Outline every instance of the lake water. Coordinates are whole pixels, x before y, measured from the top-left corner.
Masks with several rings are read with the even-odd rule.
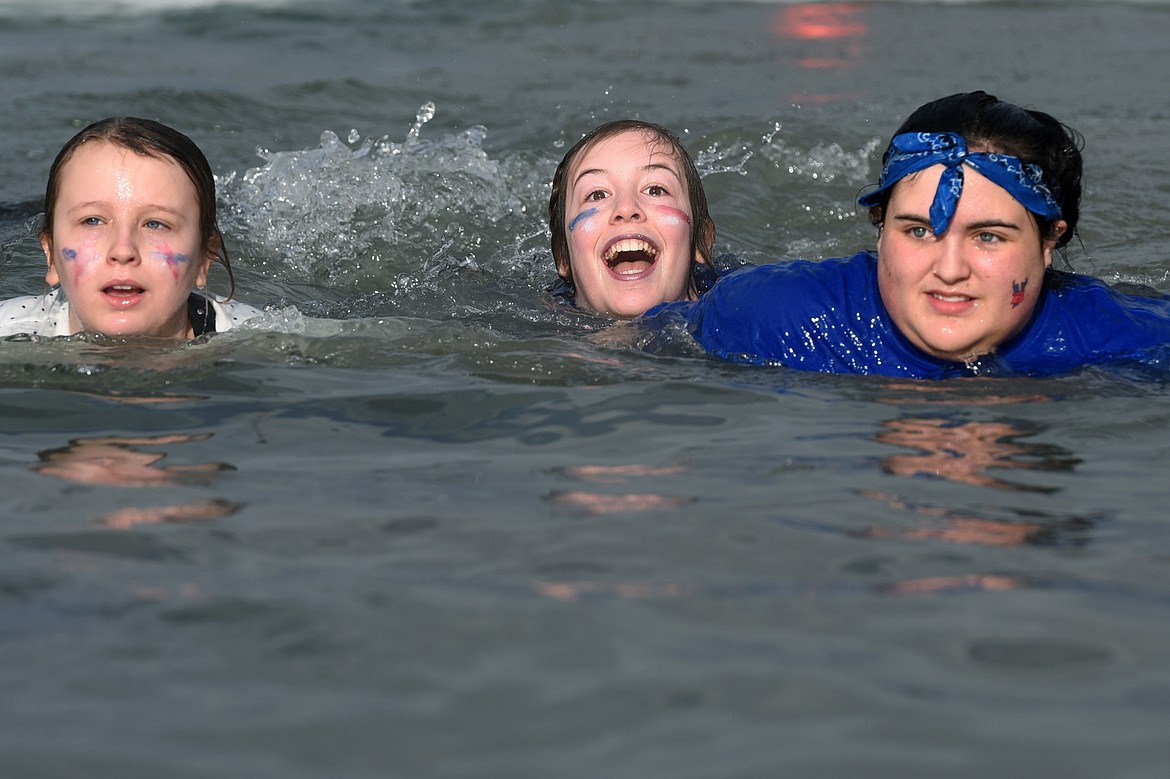
[[[20,1],[0,4],[0,262],[5,297],[43,290],[43,260],[32,231],[51,157],[80,126],[113,113],[156,117],[196,139],[216,169],[242,300],[272,310],[281,332],[224,334],[198,346],[131,346],[114,339],[0,344],[0,776],[22,777],[560,777],[1164,777],[1170,768],[1170,378],[1164,372],[1089,369],[1063,378],[915,383],[719,364],[700,355],[661,357],[624,345],[603,322],[549,308],[542,292],[553,275],[544,218],[549,178],[568,145],[601,120],[637,115],[680,131],[703,171],[719,233],[716,249],[747,262],[845,255],[873,245],[875,234],[852,200],[876,176],[883,142],[911,109],[942,94],[978,88],[1055,113],[1086,135],[1087,184],[1081,233],[1068,258],[1074,269],[1170,293],[1170,5],[1164,2],[843,3],[374,0],[233,3]]]

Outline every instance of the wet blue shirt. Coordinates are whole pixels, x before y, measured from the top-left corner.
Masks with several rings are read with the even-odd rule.
[[[1126,359],[1163,358],[1170,343],[1170,298],[1125,295],[1093,277],[1049,270],[1033,317],[1023,330],[994,352],[968,364],[934,358],[912,345],[893,324],[879,296],[876,254],[864,251],[850,258],[788,262],[743,269],[724,277],[698,301],[660,304],[641,319],[648,327],[665,327],[680,318],[697,342],[708,352],[728,361],[785,366],[812,371],[930,379],[977,375],[1048,375],[1071,371],[1083,365]]]

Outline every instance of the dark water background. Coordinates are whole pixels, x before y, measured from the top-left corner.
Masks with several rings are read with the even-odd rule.
[[[843,255],[873,244],[873,230],[853,206],[891,130],[923,101],[975,87],[1055,113],[1086,135],[1087,189],[1073,268],[1170,293],[1170,91],[1170,8],[1164,3],[973,3],[493,2],[341,0],[329,3],[4,3],[0,8],[0,271],[6,296],[43,290],[43,261],[32,232],[50,159],[80,126],[116,112],[155,117],[190,134],[213,162],[243,301],[271,309],[280,332],[226,334],[198,347],[130,347],[112,340],[0,344],[0,769],[2,777],[568,777],[983,776],[1164,777],[1170,756],[1170,532],[1166,513],[1170,396],[1165,372],[1092,369],[1052,380],[962,381],[931,385],[722,365],[703,358],[643,355],[602,322],[548,309],[541,295],[552,274],[544,217],[549,177],[567,146],[600,120],[637,115],[678,129],[699,161],[719,230],[717,249],[747,261]]]

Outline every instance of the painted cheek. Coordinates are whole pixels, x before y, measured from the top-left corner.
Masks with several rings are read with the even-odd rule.
[[[61,256],[64,261],[64,266],[61,270],[68,274],[72,275],[74,279],[80,279],[82,275],[82,266],[77,262],[78,254],[75,249],[65,248],[61,251]]]
[[[1026,297],[1026,288],[1029,280],[1026,278],[1021,282],[1012,281],[1012,292],[1010,302],[1011,307],[1015,308],[1024,302]]]
[[[579,213],[569,222],[568,229],[572,233],[580,224],[583,231],[592,231],[596,229],[596,222],[592,218],[598,213],[599,209],[595,207],[584,210]]]
[[[66,247],[61,250],[62,266],[58,272],[71,275],[74,280],[79,281],[84,277],[86,269],[95,261],[95,255],[90,247],[85,247],[80,251],[76,249]]]
[[[189,261],[189,257],[185,254],[172,251],[167,245],[162,245],[150,254],[155,259],[164,262],[170,270],[177,282],[182,274],[183,266]]]
[[[671,206],[663,205],[659,205],[658,209],[664,220],[676,224],[684,223],[688,226],[692,224],[691,217],[683,210]]]

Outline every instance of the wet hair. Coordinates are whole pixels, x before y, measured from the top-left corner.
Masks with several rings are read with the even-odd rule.
[[[566,228],[566,218],[569,170],[576,161],[600,142],[629,131],[638,131],[652,138],[656,142],[668,147],[681,163],[687,187],[692,215],[691,247],[697,250],[705,263],[713,269],[711,252],[714,243],[715,229],[700,176],[693,160],[676,134],[664,127],[653,123],[631,119],[621,119],[601,124],[582,137],[564,156],[553,177],[549,208],[549,227],[551,234],[552,252],[558,274],[572,286],[573,282]]]
[[[1076,232],[1082,189],[1083,163],[1082,157],[1083,137],[1076,131],[1044,112],[1024,108],[1001,100],[983,91],[976,91],[948,96],[923,105],[909,116],[895,134],[914,132],[952,132],[961,135],[969,146],[1014,156],[1026,163],[1033,163],[1041,168],[1044,181],[1060,206],[1067,228],[1055,243],[1058,248],[1065,246]],[[870,209],[870,220],[876,226],[881,227],[892,191],[892,187],[881,194],[881,202]],[[1037,223],[1041,236],[1050,236],[1052,221],[1032,214]],[[888,146],[883,158],[883,166],[892,149]]]
[[[134,152],[139,155],[171,159],[183,169],[195,188],[200,214],[200,233],[203,239],[202,249],[206,250],[214,238],[218,237],[218,249],[215,258],[227,271],[230,287],[228,300],[235,294],[235,281],[226,244],[217,223],[214,174],[204,154],[192,140],[182,133],[159,122],[142,118],[121,116],[102,119],[86,127],[65,144],[51,165],[46,188],[43,224],[40,237],[51,239],[55,209],[61,184],[62,171],[79,147],[88,142],[105,142]]]

